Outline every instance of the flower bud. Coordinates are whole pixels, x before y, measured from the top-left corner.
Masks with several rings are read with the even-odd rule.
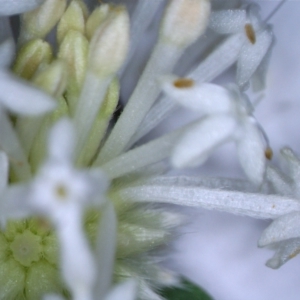
[[[67,1],[65,0],[46,0],[43,4],[33,11],[23,14],[21,30],[20,37],[20,43],[22,44],[32,39],[37,38],[43,38],[49,33],[59,20],[64,12],[66,7]]]
[[[197,38],[201,36],[205,31],[207,26],[210,14],[210,0],[173,0],[170,1],[165,13],[164,17],[162,21],[160,32],[160,37],[168,42],[170,42],[182,47],[186,47],[195,42]]]
[[[31,79],[31,78],[42,63],[49,63],[52,58],[52,50],[50,45],[46,42],[40,39],[36,39],[28,42],[21,48],[19,52],[15,62],[13,66],[13,71],[17,74],[23,78],[27,79]]]
[[[81,0],[73,0],[70,4],[59,22],[57,29],[57,39],[59,44],[60,44],[67,33],[71,30],[75,30],[83,34],[85,33],[85,21],[87,17],[88,13],[87,7],[85,5]]]
[[[108,4],[104,4],[93,10],[93,11],[89,17],[86,24],[86,35],[88,39],[91,39],[93,35],[97,29],[101,24],[101,23],[105,21],[109,14],[112,7],[113,6]]]
[[[38,86],[51,95],[56,98],[57,98],[61,96],[65,90],[67,84],[68,74],[67,66],[65,62],[61,60],[58,60],[54,61],[48,66],[43,70],[38,72],[33,79],[33,82]]]
[[[118,71],[125,59],[127,54],[129,41],[129,17],[127,12],[124,7],[120,6],[114,10],[100,26],[95,33],[90,43],[89,64],[89,70],[96,73],[100,76],[106,77],[107,76],[112,75]]]

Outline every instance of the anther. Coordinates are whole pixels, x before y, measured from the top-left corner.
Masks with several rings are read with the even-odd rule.
[[[254,44],[256,43],[256,35],[252,25],[248,23],[248,24],[245,25],[245,31],[248,38],[251,43]]]
[[[193,86],[194,86],[195,82],[191,79],[187,78],[178,78],[180,79],[176,79],[173,83],[174,86],[178,88],[189,88]]]

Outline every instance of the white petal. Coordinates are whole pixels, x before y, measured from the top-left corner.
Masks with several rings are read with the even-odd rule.
[[[253,45],[249,42],[246,42],[244,46],[242,47],[239,59],[237,65],[237,81],[238,85],[242,86],[247,83],[258,67],[269,50],[272,43],[273,37],[271,30],[267,27],[265,30],[256,33],[256,41]]]
[[[289,196],[293,196],[293,181],[278,170],[272,167],[273,166],[268,166],[267,169],[266,175],[268,180],[271,182],[272,186],[275,191],[276,192],[282,195]]]
[[[201,207],[207,209],[213,209],[233,213],[239,215],[249,216],[262,219],[275,218],[291,212],[300,211],[300,202],[295,199],[273,195],[267,195],[251,193],[214,189],[198,187],[166,186],[146,184],[140,186],[125,188],[117,192],[117,196],[126,201],[153,203],[166,203],[194,207]]]
[[[297,238],[300,237],[300,212],[292,212],[292,213],[282,216],[273,221],[264,231],[261,236],[258,243],[258,247],[263,247],[268,245],[293,238]]]
[[[0,68],[9,67],[13,60],[15,55],[15,44],[13,40],[11,39],[7,39],[0,44]]]
[[[7,154],[6,156],[5,152],[0,151],[0,175],[1,173],[0,182],[0,193],[2,194],[6,186],[7,186],[8,178],[9,164]]]
[[[137,284],[136,283],[134,280],[129,280],[127,281],[122,283],[115,287],[105,298],[105,300],[121,300],[119,299],[126,300],[132,300],[136,299]]]
[[[300,238],[295,238],[287,241],[283,241],[278,244],[279,245],[273,245],[277,248],[276,252],[272,258],[267,261],[266,265],[271,268],[276,269],[278,268],[291,259],[300,253]]]
[[[117,236],[117,221],[113,205],[108,201],[103,210],[97,237],[96,254],[98,275],[97,278],[97,284],[95,288],[95,299],[102,299],[105,294],[107,293],[112,281],[113,271],[115,259],[115,255]]]
[[[181,105],[189,109],[209,114],[210,113],[214,113],[227,112],[232,111],[232,94],[225,88],[215,84],[207,83],[198,84],[190,82],[193,85],[185,87],[180,84],[181,81],[186,80],[172,77],[168,77],[164,82],[163,87],[164,92],[173,99]]]
[[[236,122],[231,116],[223,115],[216,115],[204,119],[187,131],[179,140],[174,149],[171,159],[173,165],[177,168],[187,167],[202,164],[216,147],[227,141],[232,136],[236,126]]]
[[[65,300],[65,298],[60,295],[54,294],[48,294],[42,297],[44,298],[41,299],[46,300]]]
[[[220,11],[217,11],[212,13],[211,15],[209,27],[215,31],[221,34],[235,33],[242,30],[247,20],[247,15],[245,10],[224,10]]]
[[[54,109],[56,104],[54,100],[49,96],[43,92],[31,86],[26,82],[19,79],[8,72],[4,70],[0,70],[0,88],[1,92],[0,99],[0,103],[8,109],[15,113],[26,115],[36,115],[48,112]]]
[[[0,0],[0,15],[12,15],[22,13],[27,11],[32,10],[42,3],[45,0]]]
[[[63,162],[71,162],[73,157],[75,145],[75,133],[73,125],[69,119],[63,118],[56,123],[52,128],[50,132],[49,137],[48,144],[49,158],[55,160],[59,160]]]
[[[241,131],[241,136],[237,142],[237,148],[238,152],[239,160],[246,175],[253,183],[258,185],[262,183],[264,177],[266,165],[266,161],[265,152],[266,144],[259,129],[250,119],[244,125],[242,133]]]
[[[289,169],[290,177],[296,181],[298,181],[300,177],[300,161],[298,157],[295,154],[292,149],[286,147],[280,150],[281,154],[285,159],[288,165]]]

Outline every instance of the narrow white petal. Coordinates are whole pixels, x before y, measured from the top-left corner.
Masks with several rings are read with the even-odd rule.
[[[243,30],[243,27],[247,20],[247,15],[245,10],[224,10],[220,11],[217,11],[212,13],[210,19],[209,27],[215,31],[221,34],[235,33],[239,31]]]
[[[40,90],[31,86],[26,82],[19,79],[8,72],[4,70],[0,70],[0,88],[1,92],[0,99],[0,103],[8,109],[15,113],[26,115],[36,115],[45,113],[50,111],[55,108],[55,101],[49,96]]]
[[[267,261],[266,265],[271,268],[276,269],[283,265],[285,263],[289,260],[293,258],[300,253],[300,238],[295,238],[287,241],[283,241],[278,243],[279,244],[274,245],[275,249],[277,249],[273,257]]]
[[[45,0],[0,0],[0,15],[12,15],[22,13],[34,9],[44,1]]]
[[[272,43],[273,38],[271,30],[267,27],[265,30],[256,33],[256,41],[253,45],[249,41],[245,43],[240,53],[240,56],[238,60],[237,69],[237,81],[238,85],[242,86],[247,83],[258,67],[269,50]]]
[[[109,289],[111,285],[113,273],[115,257],[116,242],[117,238],[117,220],[114,209],[113,205],[108,201],[102,211],[101,219],[100,223],[97,237],[96,252],[96,258],[98,275],[97,276],[97,284],[95,287],[95,299],[102,299]]]
[[[185,133],[182,136],[175,147],[171,159],[172,163],[176,168],[180,168],[194,166],[202,164],[216,147],[227,141],[232,136],[236,126],[235,120],[230,115],[216,115],[204,119],[195,125]]]
[[[126,300],[132,300],[136,299],[137,284],[136,283],[134,280],[129,280],[127,281],[122,283],[115,287],[105,298],[105,300],[121,300],[119,299]]]
[[[172,132],[157,139],[151,141],[139,147],[133,149],[121,155],[100,166],[106,173],[109,178],[112,179],[122,176],[126,174],[141,170],[143,168],[161,161],[169,157],[171,151],[175,142],[185,129],[190,127],[188,126]],[[98,161],[97,159],[94,165],[97,165]]]
[[[271,182],[273,189],[278,193],[282,195],[289,196],[293,196],[294,193],[293,188],[293,181],[278,170],[272,167],[273,166],[268,166],[267,168],[266,175],[267,179]]]
[[[192,82],[186,81],[187,85],[185,86],[185,79],[175,78],[174,76],[165,78],[163,85],[163,89],[166,94],[173,99],[182,106],[192,110],[202,112],[207,114],[214,113],[223,113],[232,111],[232,94],[225,88],[215,84],[208,83],[196,84],[196,82]]]
[[[294,238],[298,238],[300,235],[300,212],[294,212],[289,214],[282,216],[273,221],[264,231],[258,242],[258,246],[263,247],[267,245],[289,239]]]
[[[2,194],[4,190],[7,185],[8,180],[9,164],[7,154],[6,156],[5,152],[0,151],[0,175],[1,173],[0,182],[0,193]]]
[[[0,68],[9,67],[13,60],[15,56],[15,44],[13,40],[11,39],[7,39],[0,44]]]
[[[286,147],[281,150],[281,154],[285,159],[288,165],[290,173],[292,178],[297,181],[299,179],[300,175],[300,161],[298,157],[295,154],[291,148]]]
[[[6,219],[12,218],[13,219],[24,218],[30,216],[33,212],[28,203],[28,199],[29,191],[27,185],[15,185],[11,186],[4,191],[3,196],[0,202],[1,219],[3,220],[3,216]]]
[[[242,135],[237,142],[237,148],[238,152],[239,160],[246,175],[253,183],[258,185],[262,183],[264,177],[266,165],[266,159],[265,154],[266,144],[263,138],[261,133],[256,125],[255,125],[250,118],[244,125],[243,130],[241,134]]]
[[[74,153],[75,141],[75,133],[73,125],[69,119],[64,118],[57,122],[50,131],[48,144],[49,144],[48,148],[49,154],[50,159],[58,160],[66,162],[71,162]]]
[[[251,192],[258,192],[257,187],[249,182],[244,180],[225,178],[196,177],[180,176],[156,176],[156,177],[144,180],[140,183],[147,184],[151,184],[163,186],[173,186],[192,187],[211,188],[215,189],[236,191]]]
[[[294,211],[300,211],[300,204],[298,200],[290,198],[273,195],[268,195],[231,191],[212,189],[197,187],[167,186],[153,185],[143,185],[139,186],[121,189],[118,194],[122,199],[126,201],[175,204],[178,205],[196,207],[201,207],[207,209],[213,209],[241,215],[264,219],[275,218]]]
[[[46,300],[65,300],[65,298],[60,295],[54,294],[50,294],[43,296],[43,298],[41,299]]]

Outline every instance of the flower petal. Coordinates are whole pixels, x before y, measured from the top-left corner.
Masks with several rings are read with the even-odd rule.
[[[0,88],[1,92],[0,99],[0,103],[8,109],[15,113],[26,115],[36,115],[45,113],[50,111],[55,108],[55,101],[49,96],[43,92],[31,86],[26,82],[18,79],[8,72],[4,70],[0,70]]]
[[[7,185],[8,179],[8,174],[9,164],[7,154],[6,156],[5,152],[0,151],[0,175],[1,173],[0,182],[0,193],[2,194],[4,190]]]
[[[215,31],[221,34],[235,33],[240,31],[243,30],[244,24],[246,23],[247,19],[247,15],[245,10],[223,10],[221,11],[217,11],[212,13],[210,19],[209,27]]]
[[[102,299],[105,294],[107,293],[112,281],[114,263],[115,259],[117,226],[117,221],[116,216],[113,205],[109,202],[107,202],[102,212],[103,216],[100,221],[97,239],[97,250],[96,254],[98,275],[97,273],[97,284],[95,288],[95,299]]]
[[[257,69],[258,67],[269,50],[273,40],[273,37],[271,29],[267,27],[265,30],[256,33],[256,41],[253,45],[250,41],[245,43],[241,50],[237,65],[237,73],[236,78],[238,86],[242,86],[246,84]]]
[[[119,299],[126,300],[134,300],[136,297],[137,285],[135,281],[133,280],[129,280],[127,281],[122,283],[115,287],[105,298],[105,300],[121,300]]]
[[[295,238],[287,241],[283,241],[273,246],[277,249],[273,257],[267,261],[266,265],[271,268],[276,269],[283,265],[285,263],[289,260],[293,258],[300,253],[300,238]]]
[[[48,142],[49,160],[56,160],[64,162],[71,162],[73,157],[75,145],[75,131],[73,125],[69,119],[63,118],[54,125],[51,130],[49,136]]]
[[[184,79],[172,77],[169,77],[164,80],[163,89],[166,94],[172,98],[177,102],[183,106],[189,109],[196,111],[202,112],[207,114],[211,113],[215,113],[228,112],[232,110],[232,94],[225,88],[215,84],[207,83],[197,84],[193,81],[189,79]]]
[[[263,247],[268,245],[293,238],[298,238],[300,235],[300,212],[293,212],[286,215],[280,217],[273,221],[270,226],[265,229],[260,238],[258,243],[259,247]]]
[[[207,209],[213,209],[230,213],[264,219],[275,218],[291,212],[300,211],[300,204],[298,200],[291,198],[283,197],[275,195],[269,195],[241,192],[216,189],[198,187],[186,187],[174,185],[169,186],[165,186],[157,184],[144,184],[133,187],[124,188],[116,192],[118,197],[125,201],[141,202],[142,203],[165,203],[193,207],[201,207]]]
[[[262,135],[257,126],[252,123],[256,121],[250,119],[244,125],[243,131],[241,132],[242,136],[237,140],[237,145],[239,160],[246,175],[253,183],[258,185],[262,183],[264,177],[266,165],[266,161],[265,152],[266,144],[263,139]]]
[[[44,0],[25,0],[27,1],[21,0],[0,0],[0,15],[12,15],[21,13],[35,9],[37,6],[41,4]]]
[[[232,136],[236,126],[235,120],[231,117],[227,115],[216,115],[214,116],[205,118],[187,131],[179,140],[174,149],[171,159],[173,166],[178,168],[194,166],[202,164],[208,157],[211,152],[218,146],[222,144]]]

